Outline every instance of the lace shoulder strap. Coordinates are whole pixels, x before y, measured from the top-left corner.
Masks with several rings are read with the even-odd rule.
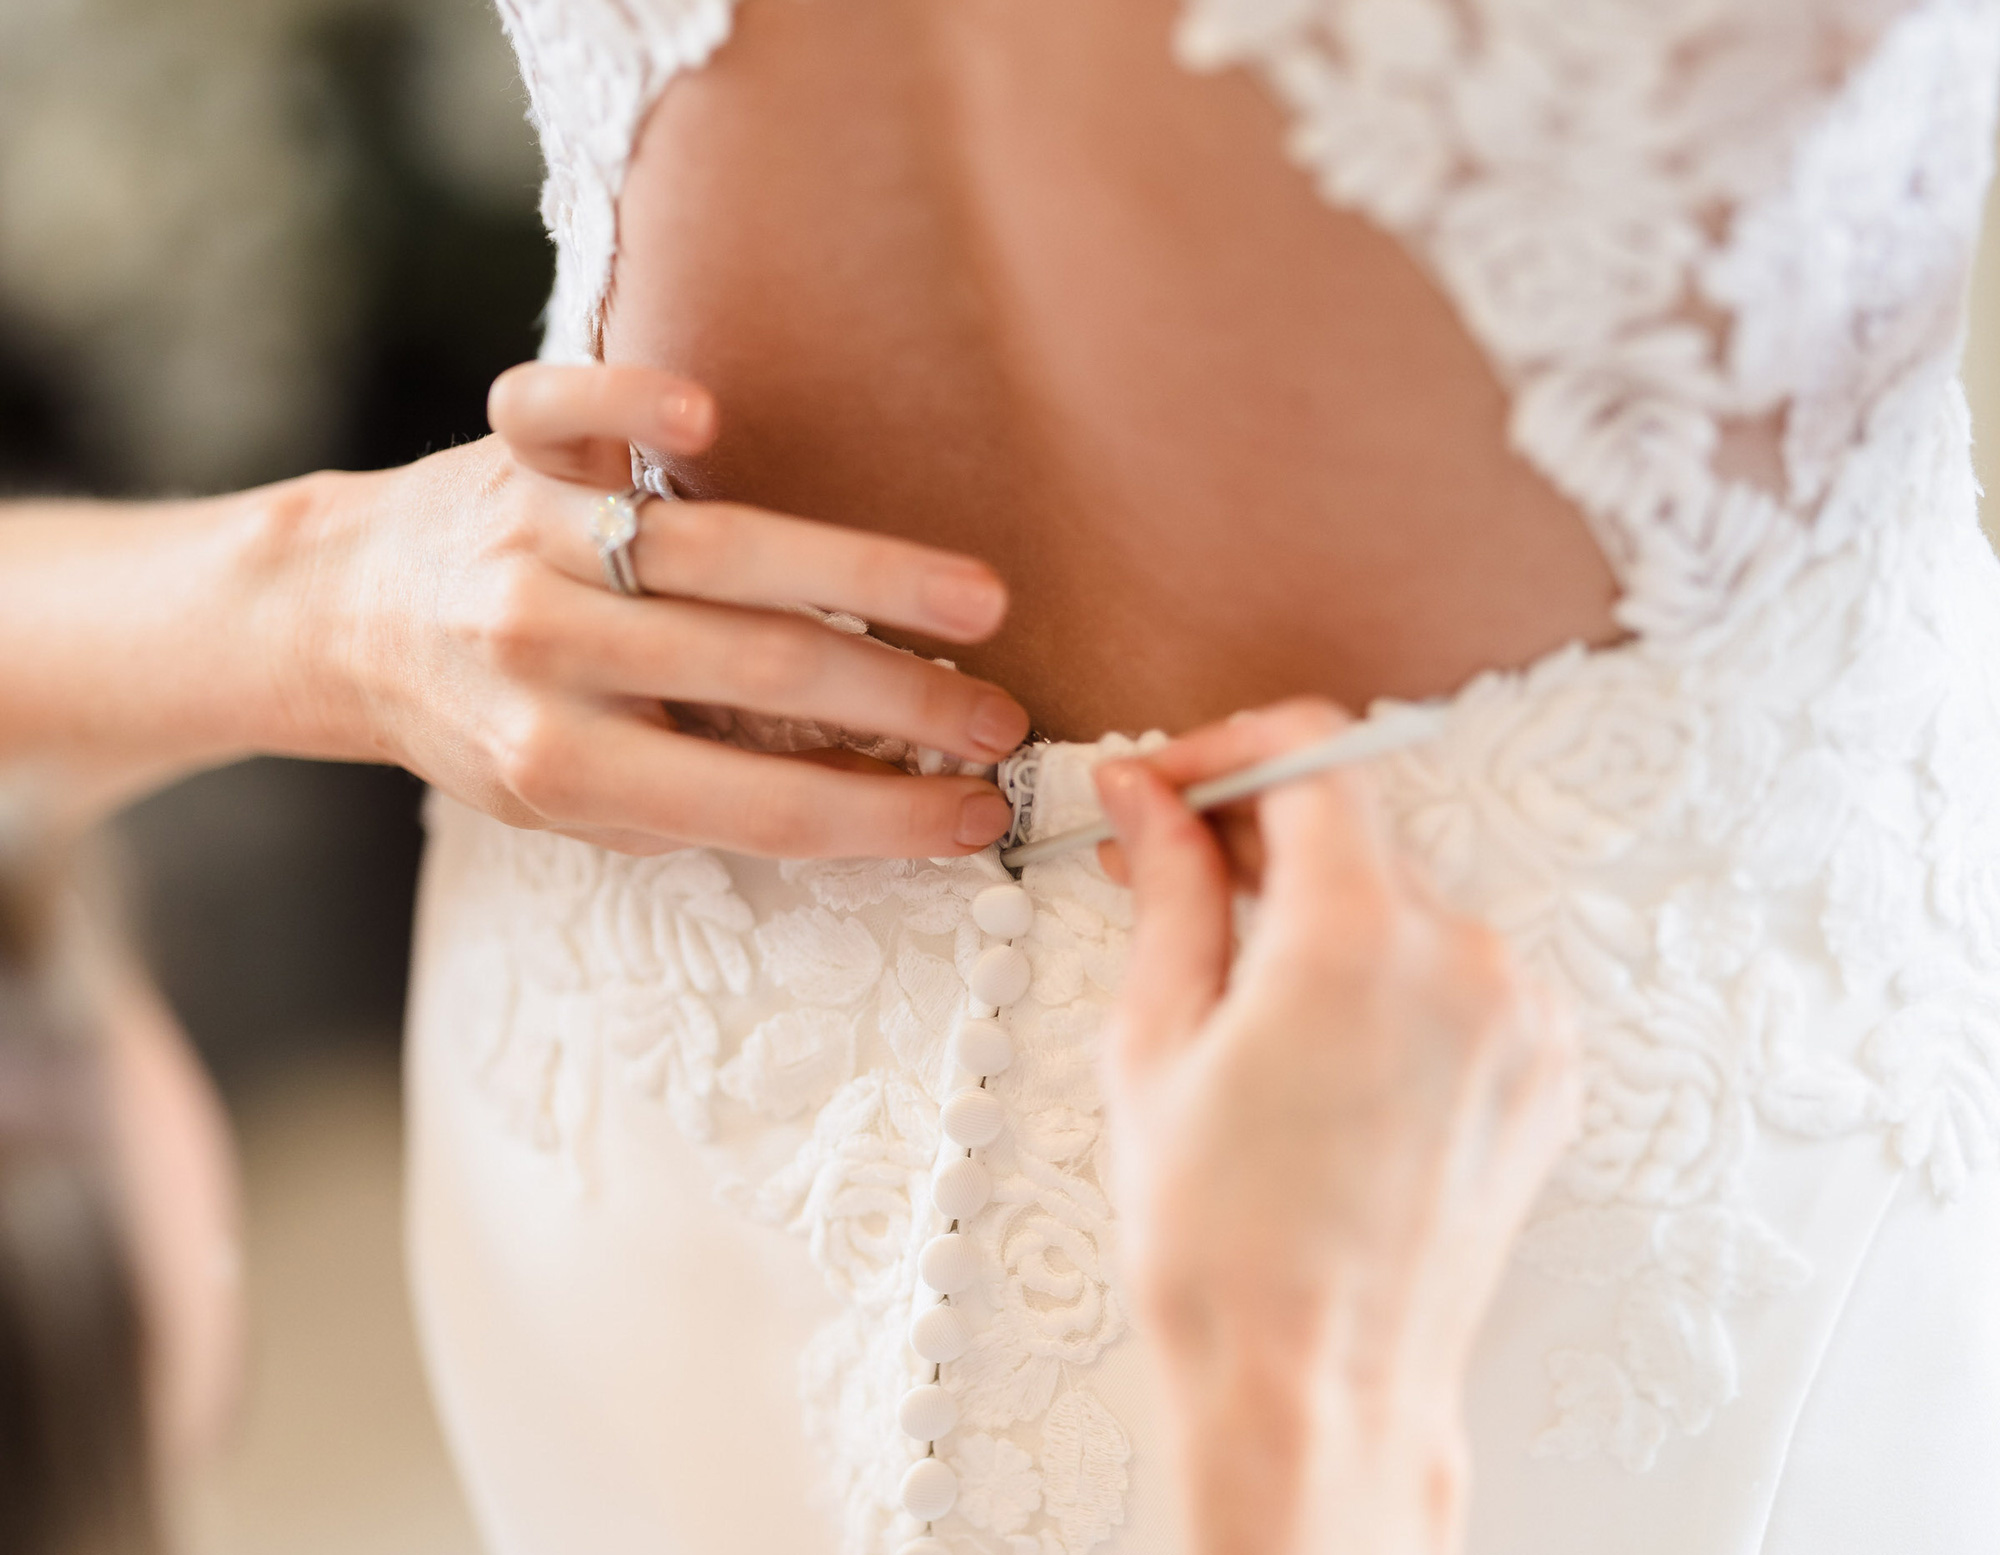
[[[500,16],[522,64],[532,120],[540,137],[547,168],[541,211],[557,249],[557,279],[549,306],[544,358],[587,362],[601,356],[603,318],[616,248],[616,207],[644,115],[674,74],[703,65],[729,34],[735,0],[497,0]]]
[[[1332,203],[1357,208],[1400,236],[1437,277],[1512,393],[1511,442],[1586,513],[1625,588],[1624,624],[1655,639],[1680,640],[1768,592],[1798,556],[1841,544],[1879,508],[1935,415],[1940,384],[1951,376],[1990,159],[2000,58],[2000,5],[1965,0],[1189,0],[1176,41],[1183,63],[1199,71],[1239,66],[1257,71],[1291,115],[1290,151]]]

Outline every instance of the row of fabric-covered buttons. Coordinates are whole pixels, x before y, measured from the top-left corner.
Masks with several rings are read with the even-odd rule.
[[[899,1423],[906,1434],[926,1445],[926,1454],[907,1471],[900,1488],[903,1508],[928,1531],[903,1546],[897,1555],[951,1555],[945,1543],[928,1532],[929,1523],[948,1514],[958,1498],[956,1474],[936,1453],[936,1442],[956,1425],[957,1403],[941,1384],[942,1366],[962,1356],[973,1336],[951,1298],[972,1286],[978,1273],[975,1249],[961,1226],[987,1204],[993,1188],[989,1171],[974,1154],[997,1138],[1005,1124],[1004,1106],[986,1083],[1012,1063],[1013,1045],[997,1014],[1026,995],[1033,975],[1027,955],[1016,943],[1032,929],[1035,907],[1020,885],[1003,883],[981,891],[972,904],[973,918],[982,932],[999,942],[983,948],[968,976],[972,1003],[954,1036],[955,1063],[974,1081],[949,1096],[940,1112],[943,1132],[955,1147],[932,1181],[933,1204],[950,1224],[921,1249],[918,1270],[925,1285],[939,1296],[913,1320],[909,1341],[918,1355],[933,1365],[930,1380],[911,1389],[900,1402]]]

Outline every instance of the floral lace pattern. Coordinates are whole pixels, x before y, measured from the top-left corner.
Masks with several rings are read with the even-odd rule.
[[[1559,0],[1189,0],[1176,43],[1190,69],[1255,68],[1294,119],[1289,149],[1331,202],[1365,211],[1425,259],[1512,393],[1511,442],[1587,515],[1624,588],[1621,621],[1657,641],[1685,637],[1758,597],[1792,559],[1805,526],[1826,546],[1865,522],[1880,491],[1843,475],[1870,437],[1877,398],[1908,375],[1949,368],[1987,176],[2000,17],[1982,0],[1692,0],[1576,5]]]
[[[1985,906],[2000,879],[1990,774],[2000,767],[2000,570],[1974,525],[1963,407],[1947,389],[1911,471],[1912,481],[1863,538],[1809,564],[1694,663],[1649,643],[1597,655],[1569,649],[1519,675],[1482,676],[1455,700],[1453,729],[1430,749],[1389,759],[1385,790],[1406,844],[1459,904],[1495,921],[1580,1014],[1587,1063],[1584,1127],[1518,1252],[1546,1276],[1605,1292],[1612,1344],[1551,1354],[1552,1417],[1535,1450],[1649,1468],[1671,1434],[1699,1435],[1738,1391],[1731,1311],[1803,1287],[1814,1272],[1755,1201],[1750,1160],[1759,1141],[1881,1137],[1893,1162],[1921,1172],[1941,1199],[2000,1158],[2000,928]]]
[[[915,1449],[895,1424],[900,1393],[927,1375],[906,1343],[920,1247],[943,1227],[928,1195],[942,1140],[938,1108],[953,1086],[946,1041],[969,1001],[966,981],[983,942],[969,908],[979,891],[1010,878],[990,855],[958,862],[786,862],[761,887],[784,904],[759,914],[736,878],[761,866],[703,851],[632,861],[562,839],[481,826],[473,869],[482,886],[453,979],[481,995],[462,1007],[469,1069],[522,1140],[561,1155],[581,1186],[591,1182],[601,1085],[626,1085],[657,1101],[670,1123],[703,1147],[719,1191],[753,1220],[798,1233],[844,1310],[801,1361],[809,1425],[835,1472],[851,1550],[878,1550],[898,1527],[897,1484]],[[960,1424],[939,1446],[962,1485],[958,1508],[939,1526],[990,1538],[969,1547],[1012,1555],[1083,1555],[1121,1522],[1129,1445],[1123,1428],[1086,1380],[1089,1366],[1127,1326],[1113,1275],[1094,1054],[1096,1034],[1122,959],[1130,902],[1089,860],[1066,859],[1032,869],[1023,882],[1040,910],[1021,945],[1034,972],[1027,998],[1008,1013],[1016,1059],[990,1082],[1009,1114],[1006,1133],[980,1155],[994,1182],[991,1202],[965,1225],[981,1264],[977,1288],[955,1299],[976,1325],[972,1348],[944,1369]],[[1087,766],[1132,744],[1116,740],[1047,757],[1045,812],[1060,822],[1089,809]]]
[[[557,249],[557,273],[543,355],[550,360],[585,363],[600,356],[604,305],[610,288],[616,247],[617,204],[642,119],[672,76],[704,64],[729,33],[735,0],[496,0],[500,16],[521,61],[533,122],[541,140],[548,171],[541,211]]]
[[[1628,645],[1480,677],[1452,700],[1445,736],[1381,766],[1403,841],[1455,903],[1495,921],[1581,1014],[1588,1068],[1584,1132],[1522,1242],[1522,1263],[1572,1296],[1577,1332],[1547,1356],[1548,1412],[1534,1451],[1643,1469],[1720,1418],[1742,1385],[1738,1315],[1801,1299],[1821,1279],[1762,1176],[1773,1151],[1853,1152],[1951,1196],[2000,1153],[2000,574],[1976,527],[1964,408],[1950,377],[2000,78],[2000,9],[1982,0],[1188,0],[1177,45],[1190,67],[1255,69],[1292,116],[1291,151],[1332,201],[1368,212],[1430,267],[1511,391],[1513,443],[1586,513],[1623,583]],[[720,1192],[751,1218],[801,1235],[843,1310],[801,1363],[808,1422],[837,1473],[849,1555],[876,1555],[910,1533],[895,1491],[914,1449],[895,1427],[896,1398],[919,1372],[907,1342],[955,1024],[980,940],[967,904],[998,877],[994,861],[762,865],[700,851],[639,863],[445,811],[481,848],[448,961],[467,1061],[511,1128],[589,1183],[603,1086],[633,1087],[705,1151]],[[1031,867],[1033,988],[1012,1015],[1019,1060],[994,1082],[1010,1122],[989,1153],[995,1196],[968,1228],[982,1263],[971,1351],[945,1369],[961,1422],[939,1445],[962,1489],[937,1531],[955,1555],[1085,1555],[1122,1524],[1131,1443],[1089,1374],[1126,1325],[1112,1266],[1092,1044],[1121,967],[1129,905],[1086,858]],[[615,242],[615,198],[637,121],[670,74],[702,60],[727,32],[730,0],[500,0],[524,61],[551,168],[547,209],[563,255],[549,350],[591,354]],[[1052,747],[1007,775],[1042,835],[1088,819],[1087,766],[1116,743]]]

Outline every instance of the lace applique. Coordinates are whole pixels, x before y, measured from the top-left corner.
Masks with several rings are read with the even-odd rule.
[[[642,121],[669,78],[705,63],[730,32],[734,0],[496,0],[500,15],[521,62],[533,121],[548,165],[541,210],[557,250],[557,274],[543,355],[552,361],[583,362],[598,359],[617,238],[617,203]]]
[[[556,837],[481,828],[479,953],[465,975],[488,996],[467,1014],[473,1072],[521,1138],[567,1159],[579,1185],[592,1182],[601,1086],[610,1080],[656,1099],[684,1135],[703,1146],[719,1191],[754,1220],[793,1231],[845,1308],[800,1363],[808,1428],[832,1466],[851,1552],[878,1551],[903,1522],[896,1496],[914,1446],[897,1427],[898,1398],[921,1374],[907,1342],[919,1250],[941,1227],[928,1197],[941,1142],[939,1104],[953,1085],[946,1041],[968,1005],[968,979],[984,940],[968,909],[979,892],[1009,878],[994,860],[793,862],[775,866],[789,904],[758,913],[738,885],[731,860],[702,850],[632,861]],[[1089,861],[1070,858],[1031,868],[1022,881],[1037,910],[1021,946],[1033,970],[1027,995],[1006,1012],[1015,1058],[990,1084],[1009,1118],[1005,1132],[979,1155],[993,1182],[990,1203],[961,1227],[978,1254],[977,1287],[955,1300],[974,1325],[970,1349],[941,1370],[960,1422],[936,1449],[960,1479],[960,1502],[936,1528],[993,1555],[1085,1555],[1122,1522],[1130,1442],[1086,1379],[1089,1366],[1127,1327],[1114,1276],[1094,1052],[1099,1026],[1122,962],[1130,902]],[[1089,766],[1154,740],[1045,750],[1041,790],[1059,820],[1090,811]]]
[[[1064,747],[1031,735],[1029,741],[1002,762],[993,776],[1014,811],[1013,824],[999,846],[1004,847],[1090,825],[1102,819],[1088,772],[1097,762],[1125,758],[1159,749],[1167,743],[1167,736],[1157,731],[1135,738],[1113,734],[1091,746],[1089,763],[1078,765],[1075,747]],[[1053,769],[1053,776],[1045,776],[1045,767]]]
[[[1642,644],[1600,654],[1561,652],[1524,674],[1484,676],[1458,698],[1451,733],[1429,750],[1391,758],[1382,787],[1407,844],[1458,903],[1489,916],[1580,1012],[1586,1057],[1583,1131],[1521,1243],[1520,1258],[1556,1280],[1604,1291],[1612,1348],[1559,1350],[1549,1357],[1554,1417],[1537,1450],[1647,1468],[1672,1434],[1699,1435],[1738,1391],[1732,1311],[1803,1287],[1812,1271],[1746,1191],[1748,1156],[1760,1130],[1818,1141],[1873,1135],[1944,1198],[2000,1159],[2000,927],[1989,911],[2000,861],[1991,773],[2000,770],[2000,621],[1991,608],[2000,571],[1973,522],[1962,405],[1953,393],[1933,421],[1897,513],[1836,554],[1810,563],[1694,666]]]
[[[1801,4],[1794,0],[1679,0],[1580,5],[1538,0],[1190,0],[1176,41],[1190,68],[1254,67],[1294,117],[1289,148],[1331,202],[1364,210],[1426,259],[1513,394],[1512,444],[1585,512],[1625,589],[1620,620],[1659,641],[1682,638],[1759,599],[1797,558],[1808,526],[1821,546],[1838,542],[1873,511],[1843,474],[1880,433],[1871,418],[1883,395],[1910,377],[1948,374],[1989,165],[2000,14],[1978,0]],[[1732,469],[1746,453],[1775,466],[1768,477]]]
[[[1049,743],[1032,738],[1026,746],[1001,762],[996,777],[996,782],[1009,803],[1013,813],[1013,822],[1002,842],[1003,847],[1018,845],[1038,830],[1047,830],[1037,826],[1037,803],[1041,758]]]

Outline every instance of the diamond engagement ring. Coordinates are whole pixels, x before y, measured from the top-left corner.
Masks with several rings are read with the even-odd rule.
[[[627,491],[603,496],[593,507],[590,525],[591,536],[597,548],[608,586],[616,593],[629,597],[642,597],[646,592],[638,578],[632,548],[638,536],[640,505],[652,495],[636,486]]]

